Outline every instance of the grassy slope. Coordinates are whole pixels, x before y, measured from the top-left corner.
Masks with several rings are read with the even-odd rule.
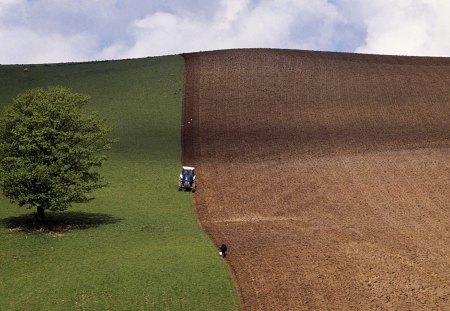
[[[5,222],[21,214],[33,212],[10,204],[0,196],[0,310],[126,309],[197,310],[238,309],[237,300],[231,279],[224,264],[195,221],[189,193],[180,193],[175,190],[180,163],[180,121],[183,63],[181,56],[166,57],[101,63],[31,66],[29,72],[24,72],[21,66],[0,66],[0,106],[5,105],[14,96],[28,88],[40,86],[63,85],[92,96],[92,107],[106,117],[115,128],[114,135],[120,139],[111,152],[109,160],[102,169],[111,186],[96,192],[96,201],[76,206],[70,211],[91,213],[74,215],[83,219],[91,215],[101,218],[106,214],[115,221],[83,230],[74,230],[57,237],[46,234],[31,234],[11,232]]]

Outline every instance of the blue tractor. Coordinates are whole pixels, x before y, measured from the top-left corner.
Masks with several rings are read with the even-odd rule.
[[[196,187],[196,182],[195,167],[183,166],[179,178],[178,189],[179,191],[186,190],[190,190],[195,193]]]

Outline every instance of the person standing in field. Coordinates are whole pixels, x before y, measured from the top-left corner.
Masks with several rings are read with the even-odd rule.
[[[220,253],[219,251],[220,256],[225,257],[226,255],[227,250],[227,246],[226,244],[222,244],[220,247]]]

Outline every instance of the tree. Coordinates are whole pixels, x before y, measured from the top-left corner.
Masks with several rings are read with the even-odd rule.
[[[0,187],[4,195],[12,201],[22,207],[36,208],[38,220],[42,222],[45,218],[45,210],[60,211],[67,209],[72,203],[85,202],[91,199],[87,195],[93,191],[106,185],[96,169],[107,159],[102,153],[110,148],[113,141],[107,136],[111,129],[106,126],[105,120],[101,119],[94,113],[87,113],[82,109],[89,102],[89,96],[71,92],[68,88],[54,87],[46,89],[33,89],[17,96],[12,103],[4,112],[0,120]]]

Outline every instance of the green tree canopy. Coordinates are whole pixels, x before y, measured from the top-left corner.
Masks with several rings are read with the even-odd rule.
[[[88,113],[82,109],[89,102],[89,96],[72,92],[68,89],[61,87],[53,87],[46,89],[33,89],[17,96],[4,112],[0,120],[0,187],[6,197],[20,206],[25,206],[29,208],[36,208],[39,219],[44,220],[44,210],[64,210],[76,202],[85,202],[90,199],[87,195],[96,189],[103,187],[105,183],[96,169],[107,159],[102,152],[110,148],[113,140],[108,137],[110,130],[106,125],[105,120],[101,119],[94,113]]]

